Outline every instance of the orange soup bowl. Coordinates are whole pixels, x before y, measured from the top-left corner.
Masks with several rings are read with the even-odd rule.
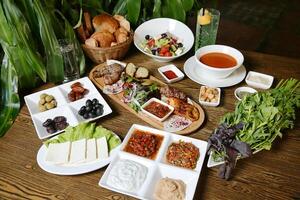
[[[231,74],[236,70],[242,65],[244,61],[244,57],[240,51],[234,48],[224,45],[209,45],[201,48],[197,50],[194,57],[196,60],[197,67],[196,68],[196,73],[202,74],[201,75],[201,76],[205,75],[207,77],[214,79],[220,79],[228,77]]]

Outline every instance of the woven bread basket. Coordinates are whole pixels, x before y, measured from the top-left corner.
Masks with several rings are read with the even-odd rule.
[[[85,52],[85,53],[93,62],[98,64],[101,63],[105,62],[106,60],[111,59],[121,60],[125,55],[128,51],[133,40],[133,31],[131,31],[129,35],[129,38],[124,42],[111,47],[107,47],[103,48],[99,47],[92,47],[85,44],[82,44],[83,51]]]

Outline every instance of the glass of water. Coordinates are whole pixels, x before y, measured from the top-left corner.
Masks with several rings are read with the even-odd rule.
[[[219,23],[220,17],[220,13],[219,11],[215,9],[207,8],[208,9],[204,9],[205,11],[203,12],[203,9],[200,9],[198,13],[197,18],[195,45],[195,51],[204,46],[209,45],[215,44],[216,40]]]
[[[63,58],[64,66],[64,81],[62,82],[68,82],[80,78],[80,74],[79,65],[77,59],[76,51],[75,46],[73,42],[67,39],[59,39],[58,41],[61,54]]]

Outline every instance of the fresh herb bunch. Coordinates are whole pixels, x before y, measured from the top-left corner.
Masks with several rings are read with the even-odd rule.
[[[217,128],[209,139],[210,146],[208,151],[213,151],[214,157],[218,159],[221,157],[225,160],[225,164],[220,167],[219,175],[223,178],[228,179],[236,161],[237,156],[234,154],[237,152],[228,151],[228,146],[232,146],[232,141],[237,141],[242,142],[248,145],[254,153],[258,152],[264,149],[270,150],[273,142],[278,136],[282,138],[282,130],[288,128],[293,128],[294,122],[296,118],[296,112],[300,105],[300,81],[296,79],[281,80],[278,85],[274,89],[245,96],[236,106],[235,112],[228,113],[221,119],[221,125]],[[216,134],[220,132],[226,136],[224,133],[233,132],[228,130],[238,126],[242,123],[244,127],[237,130],[233,140],[232,136],[223,138],[220,140],[216,140]],[[243,152],[239,151],[239,155],[243,157],[244,156]],[[239,149],[233,148],[233,149],[237,150]]]

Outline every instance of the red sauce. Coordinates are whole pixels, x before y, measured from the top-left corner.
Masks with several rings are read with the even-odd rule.
[[[148,104],[148,105],[143,108],[145,110],[158,117],[158,118],[162,118],[168,114],[171,110],[168,106],[163,105],[155,101],[152,101],[152,102]]]
[[[172,70],[168,70],[162,73],[168,78],[169,80],[170,78],[170,80],[178,77],[175,72],[172,71]]]
[[[155,159],[164,137],[160,135],[150,133],[145,131],[139,130],[135,130],[131,136],[129,140],[124,149],[124,151],[135,154],[139,156],[145,157],[151,159]]]
[[[237,65],[237,63],[236,59],[229,55],[222,53],[209,53],[200,57],[199,61],[206,65],[217,68],[229,68],[233,67]]]

